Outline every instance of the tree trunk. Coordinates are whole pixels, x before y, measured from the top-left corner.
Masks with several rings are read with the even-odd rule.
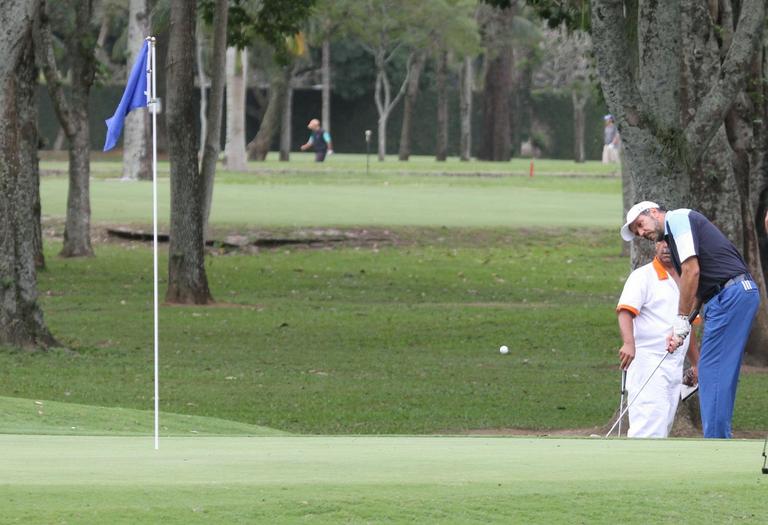
[[[129,112],[126,117],[124,127],[123,180],[152,180],[151,161],[147,138],[149,125],[149,112],[144,108]],[[148,33],[148,19],[147,0],[130,0],[128,18],[128,60],[127,75],[129,76],[132,67],[142,47],[143,41]]]
[[[205,304],[212,301],[205,269],[203,229],[204,219],[203,205],[204,193],[204,182],[198,170],[197,150],[198,140],[195,127],[196,109],[193,96],[194,84],[194,64],[196,5],[185,0],[171,0],[166,85],[166,118],[168,133],[169,156],[171,165],[171,206],[168,285],[166,300],[171,303],[196,304]]]
[[[246,84],[248,77],[248,50],[231,47],[227,50],[227,130],[224,148],[224,158],[228,169],[232,170],[243,171],[248,168],[247,158],[245,152],[245,106]]]
[[[65,93],[54,57],[53,38],[47,13],[42,9],[36,45],[42,56],[41,60],[51,98],[58,118],[67,135],[69,143],[69,186],[63,248],[59,254],[64,257],[93,256],[90,238],[90,199],[89,190],[90,168],[90,139],[88,115],[89,92],[95,77],[96,65],[94,46],[97,39],[97,31],[92,22],[92,4],[89,0],[75,3],[75,27],[65,38],[68,56],[70,63],[72,84],[69,96]]]
[[[41,221],[41,212],[39,166],[38,150],[40,142],[38,130],[38,110],[35,90],[39,72],[35,64],[34,45],[31,41],[25,48],[17,71],[18,77],[18,102],[20,138],[20,168],[22,172],[30,177],[28,190],[31,201],[34,257],[35,269],[40,270],[45,269]]]
[[[512,58],[512,47],[508,45],[498,50],[499,55],[490,60],[486,74],[483,101],[483,139],[479,157],[484,160],[499,161],[509,161],[511,157],[511,128],[510,101]]]
[[[586,159],[585,150],[585,109],[588,99],[580,94],[574,89],[571,93],[572,104],[573,108],[574,142],[574,161],[578,163],[584,163]]]
[[[386,70],[386,66],[385,49],[379,48],[374,55],[377,72],[374,93],[374,98],[378,114],[378,161],[384,161],[386,157],[386,131],[388,119],[392,111],[404,94],[410,77],[411,65],[414,58],[414,52],[409,55],[406,66],[406,75],[397,94],[393,98],[391,94],[391,87]]]
[[[436,79],[437,103],[436,148],[436,161],[446,161],[447,157],[448,143],[448,121],[449,117],[448,106],[447,79],[448,73],[448,51],[439,51],[436,62]]]
[[[247,167],[247,159],[245,145],[246,83],[247,79],[248,49],[239,50],[230,46],[227,50],[226,57],[227,81],[226,98],[227,108],[225,152],[225,162],[228,170],[245,171]]]
[[[203,155],[201,165],[201,176],[203,183],[204,198],[203,203],[203,216],[204,236],[207,230],[212,201],[212,197],[216,167],[220,150],[223,103],[225,80],[226,44],[226,36],[228,12],[228,0],[216,0],[213,20],[214,36],[212,60],[212,81],[210,99],[206,116],[207,126]]]
[[[460,77],[460,124],[461,128],[460,135],[460,161],[469,161],[471,157],[471,129],[472,107],[473,85],[473,69],[472,58],[465,58]]]
[[[291,69],[291,78],[289,79],[281,113],[281,124],[279,160],[283,162],[289,161],[290,157],[292,130],[292,123],[293,91],[292,81],[296,67]]]
[[[274,74],[271,80],[269,100],[264,116],[256,136],[247,147],[249,160],[263,161],[265,160],[271,146],[275,133],[279,127],[281,111],[284,106],[284,99],[287,93],[288,83],[291,75],[292,65],[282,67],[279,73]]]
[[[414,55],[414,59],[411,64],[409,79],[404,98],[404,105],[399,147],[398,159],[401,161],[408,161],[411,153],[411,140],[412,116],[418,95],[420,78],[426,61],[426,53],[421,52]]]
[[[330,63],[331,57],[331,47],[329,38],[324,38],[322,44],[322,63],[321,69],[322,81],[322,103],[321,120],[323,129],[329,133],[331,132],[331,67]]]
[[[199,116],[200,128],[199,158],[202,159],[205,147],[205,142],[207,135],[207,111],[208,100],[207,91],[209,84],[205,71],[205,66],[203,56],[203,33],[199,25],[196,28],[196,60],[200,98]]]
[[[631,5],[627,17],[621,3],[604,0],[592,0],[593,43],[603,89],[610,111],[617,119],[622,136],[625,158],[637,190],[637,200],[659,200],[669,208],[694,207],[702,211],[738,246],[756,245],[755,235],[744,222],[753,223],[755,218],[743,201],[753,198],[745,193],[739,152],[729,144],[722,122],[743,86],[763,29],[766,6],[764,0],[746,0],[739,5],[740,11],[735,32],[726,25],[715,27],[706,5],[690,0],[684,0],[679,3],[641,2],[638,12]],[[768,343],[759,348],[748,348],[750,360],[758,350],[764,363],[768,360]],[[718,34],[730,45],[726,51],[718,48]],[[638,72],[630,68],[634,55],[638,57]],[[635,53],[631,46],[639,42],[639,52]],[[762,331],[762,322],[758,321],[756,329]],[[749,265],[759,268],[754,261]]]
[[[81,113],[78,118],[79,122],[75,136],[70,138],[69,151],[69,184],[63,246],[59,255],[63,257],[71,257],[92,256],[93,252],[90,239],[90,219],[91,213],[90,202],[90,137],[87,113]]]
[[[3,284],[0,288],[0,344],[31,348],[45,348],[58,345],[45,324],[42,311],[37,302],[34,235],[34,174],[22,169],[24,150],[29,147],[21,144],[25,138],[21,129],[24,124],[19,114],[22,101],[34,88],[34,84],[21,87],[21,83],[30,80],[29,70],[31,66],[32,44],[31,30],[40,6],[38,2],[16,2],[0,0],[0,25],[3,29],[0,39],[0,109],[3,124],[0,128],[0,280]],[[22,60],[26,61],[27,68],[23,67]],[[28,94],[21,96],[20,91]]]

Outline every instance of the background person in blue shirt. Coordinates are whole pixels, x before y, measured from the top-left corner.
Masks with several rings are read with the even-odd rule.
[[[299,148],[303,151],[313,148],[315,152],[315,158],[316,162],[323,162],[328,154],[329,155],[333,153],[332,141],[329,133],[322,128],[319,119],[311,119],[307,127],[311,132],[308,142]]]
[[[667,337],[669,353],[675,351],[690,331],[688,316],[697,306],[704,304],[704,325],[698,370],[700,402],[704,438],[730,438],[734,403],[743,353],[760,301],[759,293],[742,257],[733,244],[701,213],[688,209],[666,210],[653,202],[645,201],[635,205],[629,210],[620,236],[629,242],[636,236],[655,241],[666,240],[672,253],[674,266],[680,275],[680,296],[677,317],[672,324],[672,333]]]

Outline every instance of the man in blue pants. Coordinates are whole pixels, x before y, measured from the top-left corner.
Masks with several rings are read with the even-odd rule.
[[[630,241],[636,236],[655,241],[666,240],[672,253],[674,266],[680,275],[680,296],[677,317],[671,325],[672,330],[667,339],[669,352],[675,351],[691,330],[687,315],[697,307],[705,303],[704,324],[698,371],[700,403],[704,438],[730,438],[734,403],[743,353],[760,300],[759,293],[743,259],[733,244],[703,215],[691,209],[680,209],[669,211],[648,200],[637,204],[629,210],[620,234],[624,240]]]

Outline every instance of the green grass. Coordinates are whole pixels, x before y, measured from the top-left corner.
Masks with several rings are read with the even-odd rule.
[[[367,179],[354,176],[328,175],[282,174],[263,176],[229,174],[219,178],[215,187],[211,221],[219,225],[305,226],[410,226],[491,227],[607,227],[616,223],[621,214],[617,179],[582,179],[524,178],[484,179],[469,177],[452,177],[380,175]],[[96,223],[148,223],[152,216],[152,185],[144,182],[126,183],[111,179],[94,179],[91,183],[92,220]],[[63,177],[45,177],[40,185],[43,214],[50,217],[63,217],[66,211],[67,179]],[[168,182],[167,178],[160,180],[158,194],[160,222],[167,224],[170,206]]]
[[[442,437],[357,437],[165,438],[156,452],[148,438],[19,436],[0,436],[0,514],[4,523],[167,523],[531,523],[554,524],[591,523],[765,523],[768,516],[765,506],[766,477],[759,474],[760,441],[656,441]]]
[[[122,408],[118,407],[110,408],[79,404],[6,397],[0,397],[0,414],[3,420],[2,434],[87,435],[146,435],[154,431],[154,413],[149,411]],[[159,431],[163,436],[216,435],[247,435],[251,436],[284,435],[285,433],[269,428],[213,418],[164,412],[160,421]]]
[[[604,425],[615,409],[617,328],[613,308],[628,268],[613,232],[567,233],[439,230],[402,232],[409,242],[396,246],[319,249],[265,250],[257,254],[210,257],[208,271],[217,307],[161,307],[161,405],[163,411],[219,418],[300,433],[347,434],[462,432],[475,429],[514,427],[536,429],[582,428]],[[40,275],[42,302],[49,326],[64,344],[77,350],[77,354],[0,352],[0,382],[3,395],[137,409],[152,407],[151,250],[143,245],[99,245],[95,259],[64,260],[52,256],[57,246],[49,244],[49,270]],[[734,422],[739,429],[766,429],[762,375],[744,375]],[[509,345],[510,356],[498,355],[499,344]]]
[[[380,173],[415,174],[459,174],[488,176],[509,175],[529,177],[530,171],[530,159],[513,159],[508,162],[493,162],[473,160],[468,162],[462,162],[452,157],[445,162],[436,162],[432,156],[412,156],[408,162],[399,162],[395,156],[389,156],[385,162],[379,162],[374,154],[370,156],[370,162],[366,166],[366,156],[358,154],[335,154],[322,164],[314,162],[314,153],[292,153],[290,162],[280,162],[276,152],[271,152],[265,162],[248,162],[248,171],[252,173],[309,173],[376,174]],[[537,159],[534,162],[534,176],[545,175],[589,176],[613,176],[617,174],[618,165],[605,165],[595,161],[581,163],[565,160]],[[122,157],[118,154],[108,154],[94,153],[90,171],[97,177],[114,176],[120,177],[122,173]],[[44,151],[40,169],[50,172],[66,173],[68,166],[65,155]],[[167,160],[161,159],[158,163],[158,174],[168,174],[169,169]]]

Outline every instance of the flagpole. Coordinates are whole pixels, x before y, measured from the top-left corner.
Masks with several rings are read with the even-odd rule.
[[[157,122],[156,73],[155,68],[156,62],[155,47],[156,41],[154,37],[147,37],[149,44],[150,58],[147,62],[147,93],[148,105],[151,109],[152,121],[152,147],[153,213],[153,284],[154,358],[154,449],[159,450],[159,309],[158,286],[158,229],[157,178],[157,153],[156,130]]]

